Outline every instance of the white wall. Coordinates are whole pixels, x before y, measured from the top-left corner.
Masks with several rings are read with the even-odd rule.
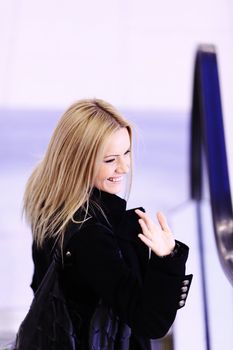
[[[122,108],[166,110],[171,111],[177,110],[190,111],[194,57],[197,46],[202,43],[213,43],[217,46],[229,160],[233,165],[233,149],[231,141],[233,132],[232,114],[233,110],[232,88],[233,84],[233,0],[179,0],[173,1],[143,0],[39,0],[0,0],[0,107],[65,108],[76,99],[91,96],[101,97]],[[231,165],[230,172],[233,180],[233,169]]]
[[[231,0],[199,0],[191,1],[179,0],[175,1],[137,0],[87,0],[83,1],[71,0],[43,0],[39,1],[23,0],[0,0],[0,44],[1,48],[0,67],[0,105],[12,107],[66,107],[71,101],[84,96],[99,96],[107,99],[119,106],[138,108],[150,108],[172,110],[189,110],[194,56],[197,45],[201,43],[214,43],[218,48],[225,103],[232,99],[230,91],[233,80],[233,69],[231,64],[233,57],[233,33],[232,20],[233,6]]]

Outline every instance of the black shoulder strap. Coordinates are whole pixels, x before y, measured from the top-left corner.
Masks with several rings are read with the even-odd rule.
[[[72,237],[76,234],[78,230],[78,226],[74,228],[74,225],[71,223],[67,228],[65,234],[62,249],[58,246],[58,242],[54,245],[52,253],[52,261],[55,260],[57,266],[58,266],[62,267],[64,262],[64,256],[66,256],[68,252],[66,251],[69,243]]]

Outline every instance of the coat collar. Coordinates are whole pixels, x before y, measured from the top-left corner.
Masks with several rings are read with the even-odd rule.
[[[122,238],[125,240],[135,240],[138,234],[141,230],[140,226],[138,222],[138,217],[134,210],[137,208],[126,210],[126,201],[118,196],[113,194],[108,193],[94,188],[91,198],[91,201],[98,204],[102,208],[106,218],[104,216],[99,210],[93,210],[93,205],[91,215],[95,217],[98,221],[111,226],[111,227],[117,236]],[[138,207],[139,210],[145,211],[143,207]]]
[[[138,234],[142,231],[138,221],[138,217],[134,209],[126,210],[126,201],[118,196],[94,189],[93,193],[90,199],[95,203],[96,203],[103,209],[106,219],[100,211],[101,210],[95,210],[93,219],[103,223],[105,225],[109,225],[117,239],[122,255],[127,263],[133,270],[139,281],[142,281],[142,276],[144,275],[149,256],[149,248],[138,238]],[[140,210],[144,211],[144,209],[140,206]],[[136,251],[137,259],[135,253]]]
[[[108,222],[111,226],[116,227],[117,227],[121,220],[126,210],[126,201],[118,196],[116,195],[101,191],[96,188],[94,188],[92,193],[91,200],[92,204],[94,202],[100,206],[106,216]],[[102,222],[104,218],[104,220],[106,224],[106,220],[103,215],[99,210],[95,211],[95,216],[97,216]]]

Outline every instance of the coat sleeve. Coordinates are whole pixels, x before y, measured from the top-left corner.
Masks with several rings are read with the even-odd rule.
[[[100,224],[86,225],[75,236],[70,246],[74,260],[75,268],[99,297],[103,299],[107,304],[111,306],[121,319],[130,326],[135,334],[149,338],[158,338],[165,335],[174,321],[177,310],[179,306],[182,284],[190,278],[185,278],[185,263],[188,253],[188,247],[180,242],[179,254],[172,258],[160,258],[152,254],[147,266],[144,281],[140,283],[134,273],[125,263],[118,245],[116,238],[111,230]]]

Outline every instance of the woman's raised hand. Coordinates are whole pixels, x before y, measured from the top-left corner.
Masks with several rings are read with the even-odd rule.
[[[147,214],[136,208],[135,213],[140,217],[139,221],[142,231],[138,236],[156,255],[161,256],[165,256],[170,254],[173,250],[175,246],[175,241],[172,233],[167,223],[165,216],[160,212],[157,213],[157,219],[159,224],[154,223]]]

